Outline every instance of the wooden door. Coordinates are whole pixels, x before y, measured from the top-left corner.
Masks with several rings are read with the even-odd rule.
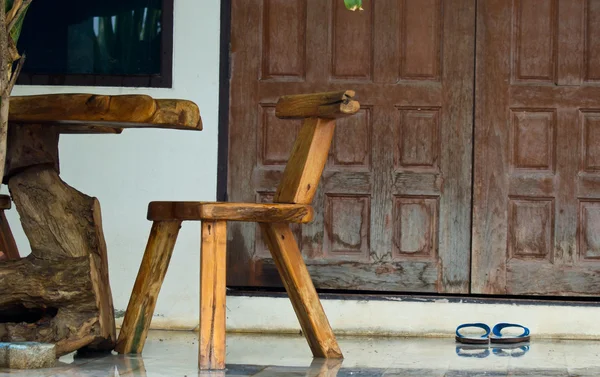
[[[367,0],[361,13],[345,10],[342,0],[232,0],[231,66],[229,130],[228,201],[270,201],[287,159],[300,123],[275,119],[274,103],[280,95],[346,89],[354,89],[362,106],[358,115],[339,122],[327,167],[314,202],[317,215],[314,222],[295,229],[310,272],[317,288],[359,290],[467,293],[469,286],[473,83],[475,0]],[[252,224],[230,224],[228,282],[230,286],[281,286],[280,280],[257,227]]]
[[[475,143],[472,287],[474,293],[544,295],[598,295],[600,291],[600,0],[484,0],[478,2]]]

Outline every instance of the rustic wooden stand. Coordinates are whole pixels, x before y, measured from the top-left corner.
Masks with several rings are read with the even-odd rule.
[[[193,102],[177,100],[156,100],[146,95],[102,96],[83,94],[66,94],[18,97],[11,98],[10,119],[5,175],[2,180],[8,186],[33,252],[28,257],[16,260],[0,261],[0,341],[37,341],[57,344],[57,356],[85,347],[98,350],[113,350],[116,340],[113,305],[109,280],[106,246],[103,234],[99,200],[77,191],[59,178],[58,140],[60,134],[119,133],[126,128],[161,128],[191,130],[202,130],[198,107]]]

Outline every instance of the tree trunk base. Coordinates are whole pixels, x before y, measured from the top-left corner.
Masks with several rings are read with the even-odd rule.
[[[9,134],[8,155],[4,180],[8,182],[8,186],[23,227],[31,246],[31,255],[21,260],[0,262],[0,341],[10,342],[21,341],[33,341],[57,344],[57,356],[87,347],[96,350],[113,350],[116,339],[113,304],[109,280],[106,246],[102,230],[102,222],[99,203],[97,199],[81,193],[60,179],[58,171],[58,133],[56,128],[37,125],[13,125]]]
[[[31,255],[16,261],[0,262],[0,342],[32,341],[56,344],[57,357],[91,344],[104,344],[108,346],[104,330],[100,325],[100,311],[96,304],[93,274],[93,265],[90,257],[67,258],[49,261]]]

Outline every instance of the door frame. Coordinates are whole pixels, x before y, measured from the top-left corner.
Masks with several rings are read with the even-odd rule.
[[[228,167],[229,139],[229,112],[230,98],[229,94],[231,73],[230,58],[231,26],[231,16],[232,0],[220,0],[220,26],[219,57],[219,71],[218,126],[217,178],[216,197],[217,201],[227,201]]]

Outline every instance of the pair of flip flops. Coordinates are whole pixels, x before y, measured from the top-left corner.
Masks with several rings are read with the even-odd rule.
[[[519,324],[503,323],[496,324],[491,331],[489,326],[483,323],[466,323],[468,324],[463,324],[457,327],[456,332],[456,336],[455,338],[457,342],[465,344],[485,344],[492,343],[511,344],[524,342],[528,342],[530,339],[530,330],[526,327]],[[461,334],[460,330],[466,328],[481,328],[485,333],[480,336],[468,336]],[[519,335],[503,335],[502,330],[510,327],[514,327],[523,329],[523,333]]]

